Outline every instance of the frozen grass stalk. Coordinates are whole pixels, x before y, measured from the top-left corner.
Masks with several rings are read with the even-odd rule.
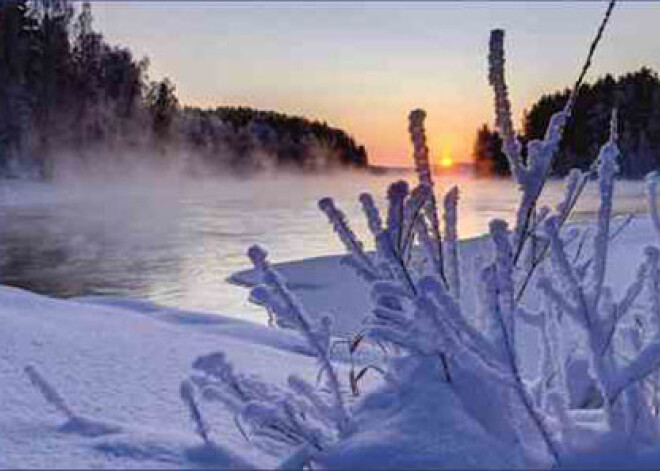
[[[430,194],[424,209],[426,216],[429,220],[433,237],[431,240],[435,247],[438,261],[439,275],[443,282],[447,285],[447,281],[445,273],[443,258],[442,238],[432,175],[432,170],[429,160],[429,152],[426,141],[426,136],[424,126],[424,121],[426,117],[426,112],[421,109],[415,109],[409,113],[409,131],[414,151],[413,155],[415,164],[415,168],[418,176],[419,184],[427,186],[430,190]]]
[[[368,227],[374,238],[383,230],[382,222],[379,211],[374,202],[372,195],[368,193],[362,193],[359,197],[359,199],[368,222]]]
[[[327,323],[328,318],[323,318],[319,326],[314,329],[301,304],[289,290],[280,274],[272,268],[267,259],[267,253],[258,246],[252,246],[247,253],[262,281],[278,300],[277,309],[280,309],[279,315],[289,317],[296,329],[301,333],[315,353],[316,357],[320,364],[334,401],[333,408],[337,428],[341,437],[349,431],[349,419],[341,392],[340,382],[328,356],[329,350],[329,327]]]
[[[377,270],[373,263],[364,250],[362,242],[359,240],[350,227],[343,212],[336,207],[332,198],[327,197],[319,200],[318,205],[319,209],[324,212],[344,245],[354,265],[368,278],[377,276]],[[369,210],[368,215],[370,218],[370,226],[375,230],[379,223],[379,217],[372,200],[366,199],[366,203]]]
[[[458,213],[457,208],[459,196],[459,192],[458,187],[454,186],[446,194],[444,200],[445,244],[445,259],[448,267],[447,274],[448,284],[452,294],[456,299],[460,299],[460,278],[458,248],[458,238],[457,225]]]
[[[514,233],[514,265],[516,265],[530,234],[530,224],[534,218],[537,202],[543,190],[562,137],[564,128],[570,116],[582,82],[591,65],[592,59],[615,5],[615,0],[611,0],[594,39],[591,44],[586,59],[563,110],[554,114],[551,118],[543,140],[532,140],[527,145],[527,164],[525,165],[522,158],[522,147],[515,134],[507,85],[505,80],[504,31],[500,29],[491,30],[489,49],[489,81],[494,91],[495,99],[496,126],[503,138],[502,150],[507,157],[514,180],[518,183],[521,193],[521,201],[517,212]]]

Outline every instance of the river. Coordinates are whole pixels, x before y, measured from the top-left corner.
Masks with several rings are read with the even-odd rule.
[[[364,237],[366,248],[372,247],[357,197],[363,191],[371,191],[384,209],[387,184],[396,178],[415,180],[412,174],[378,176],[362,173],[341,173],[322,177],[282,175],[245,179],[198,180],[154,177],[121,182],[93,181],[71,181],[55,184],[13,181],[0,181],[0,282],[54,296],[111,295],[145,298],[161,304],[188,309],[223,313],[262,322],[264,317],[259,307],[248,305],[246,289],[228,284],[225,280],[231,273],[250,267],[245,251],[252,244],[262,244],[270,253],[273,262],[340,253],[343,249],[316,203],[321,196],[333,196],[346,214],[356,233]],[[477,180],[469,176],[437,176],[436,187],[440,193],[456,183],[461,189],[459,223],[460,238],[482,235],[492,217],[511,221],[518,196],[515,186],[508,180]],[[617,187],[616,212],[641,212],[645,210],[644,185],[640,182],[620,182]],[[576,217],[588,217],[596,207],[596,183],[591,183],[576,211]],[[561,181],[548,183],[544,202],[555,205],[562,193]]]

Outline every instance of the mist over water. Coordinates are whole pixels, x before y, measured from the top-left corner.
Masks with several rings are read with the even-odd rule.
[[[145,298],[164,305],[226,314],[263,322],[265,317],[261,309],[247,303],[247,289],[228,284],[224,280],[232,273],[250,267],[245,252],[251,244],[258,243],[268,249],[272,262],[343,253],[343,249],[316,203],[321,196],[333,196],[348,218],[356,233],[364,238],[367,249],[372,247],[358,200],[361,191],[371,191],[384,210],[387,185],[397,178],[415,181],[413,174],[375,176],[364,172],[339,172],[328,176],[306,176],[282,173],[248,179],[228,178],[198,179],[143,173],[112,180],[97,174],[94,178],[66,178],[56,183],[40,183],[11,180],[0,181],[0,282],[55,296],[110,295]],[[436,189],[442,193],[455,183],[461,188],[459,227],[461,239],[483,234],[492,218],[502,218],[511,222],[518,195],[510,180],[476,180],[469,176],[436,176]],[[645,206],[642,182],[620,182],[617,187],[616,212],[644,212]],[[592,215],[597,203],[595,183],[590,185],[576,212],[578,218]],[[549,182],[545,203],[556,204],[562,193],[562,182]]]

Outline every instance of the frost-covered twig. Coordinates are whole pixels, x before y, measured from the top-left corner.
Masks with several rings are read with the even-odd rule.
[[[433,188],[432,171],[429,158],[429,150],[427,146],[424,125],[424,121],[426,117],[426,112],[421,109],[415,109],[409,113],[409,131],[414,150],[413,157],[415,168],[418,178],[420,184]]]
[[[527,143],[527,166],[522,161],[522,146],[515,136],[512,121],[511,107],[504,72],[504,31],[498,29],[491,31],[489,54],[489,81],[494,91],[495,98],[496,126],[503,138],[502,149],[508,159],[512,174],[521,191],[521,201],[517,211],[514,235],[514,265],[516,265],[529,235],[528,229],[534,214],[537,202],[543,190],[562,137],[564,128],[573,108],[581,84],[590,66],[595,51],[611,15],[615,1],[611,1],[595,37],[590,46],[589,52],[572,92],[563,109],[551,116],[543,141],[534,140]]]
[[[616,160],[619,154],[617,143],[618,134],[617,127],[617,114],[615,109],[612,113],[609,141],[602,147],[598,158],[599,166],[599,186],[601,201],[599,208],[597,220],[597,231],[594,241],[594,253],[593,276],[591,281],[590,292],[591,302],[596,310],[602,290],[605,275],[609,243],[609,236],[614,186],[614,177],[618,170],[618,166]]]
[[[384,231],[376,237],[376,247],[379,255],[396,279],[413,294],[416,292],[415,283],[402,255],[398,253],[388,232]]]
[[[574,101],[592,62],[593,56],[602,37],[606,26],[610,19],[617,0],[610,0],[604,16],[599,26],[596,34],[591,44],[590,45],[588,53],[579,75],[574,85],[571,100]]]
[[[489,81],[494,90],[495,98],[496,125],[503,137],[503,151],[508,159],[513,177],[518,184],[521,192],[521,199],[517,212],[514,233],[514,266],[521,253],[527,236],[530,220],[550,170],[553,159],[559,145],[567,119],[570,114],[572,103],[568,102],[563,110],[553,115],[550,120],[544,139],[530,141],[527,146],[527,165],[523,164],[521,153],[521,145],[515,137],[512,122],[511,111],[507,88],[504,76],[504,49],[503,45],[504,35],[504,30],[493,30],[491,34],[489,60]]]
[[[496,119],[496,126],[503,140],[503,151],[508,160],[512,174],[515,180],[520,183],[523,179],[524,167],[522,159],[520,142],[516,139],[513,125],[511,107],[505,76],[504,30],[496,29],[491,31],[490,37],[488,62],[489,66],[489,83],[493,88],[494,92]]]
[[[493,279],[488,281],[492,283],[494,291],[491,296],[491,311],[499,323],[501,332],[500,343],[506,354],[506,364],[514,380],[514,389],[521,402],[538,431],[555,463],[559,463],[559,454],[558,447],[551,435],[547,424],[541,412],[534,406],[532,397],[523,380],[520,372],[516,350],[515,333],[516,329],[515,318],[513,275],[513,256],[512,249],[507,236],[507,223],[498,219],[490,222],[490,232],[495,248],[495,259],[492,272]]]
[[[612,311],[602,320],[604,332],[600,354],[604,355],[611,345],[617,327],[619,322],[629,311],[643,290],[646,280],[652,280],[654,271],[657,270],[657,259],[654,257],[656,252],[647,250],[647,261],[639,267],[634,281],[627,288],[621,301],[611,309],[605,311]],[[650,289],[652,293],[657,290]]]
[[[660,330],[649,341],[626,366],[617,371],[610,386],[608,393],[608,399],[613,402],[625,388],[644,379],[660,366]],[[649,293],[651,303],[650,312],[656,319],[660,310],[660,250],[650,246],[645,249],[645,271],[638,272],[637,281],[637,286],[644,280]],[[634,299],[626,302],[631,305]],[[634,289],[639,290],[639,285]]]
[[[415,232],[424,254],[424,259],[430,266],[430,271],[434,274],[440,273],[442,261],[438,259],[437,251],[437,246],[434,242],[434,240],[429,233],[428,227],[425,218],[418,218],[415,224]]]
[[[265,440],[253,443],[268,450],[271,444],[297,447],[306,444],[321,450],[332,437],[322,429],[323,424],[333,422],[313,404],[309,406],[302,398],[298,398],[289,392],[271,384],[265,382],[254,376],[249,376],[235,372],[233,367],[222,352],[216,352],[196,359],[192,367],[197,373],[189,380],[201,391],[201,397],[207,400],[222,402],[235,416],[235,424],[247,440],[249,435]],[[207,426],[203,425],[202,429],[207,430]]]
[[[80,435],[94,437],[117,433],[121,431],[121,427],[117,425],[91,419],[75,413],[68,406],[62,397],[56,390],[38,371],[35,367],[29,365],[23,368],[30,381],[42,395],[46,401],[52,405],[61,413],[66,417],[67,421],[60,430],[70,432],[74,432]]]
[[[445,258],[447,265],[446,273],[449,287],[452,294],[456,299],[460,299],[460,274],[459,267],[458,244],[457,220],[458,216],[457,207],[459,195],[458,187],[454,186],[445,194],[444,203],[445,241],[444,239]]]
[[[409,189],[408,184],[402,180],[389,185],[387,196],[388,202],[387,229],[391,242],[393,248],[398,254],[402,254],[402,246],[404,227],[404,209],[406,199],[409,193]]]
[[[280,274],[272,268],[267,259],[267,253],[258,246],[252,246],[247,252],[262,282],[272,295],[272,307],[278,310],[277,315],[289,319],[291,323],[303,336],[314,351],[323,371],[333,398],[334,420],[341,436],[349,431],[349,419],[342,395],[338,376],[328,356],[328,352],[330,341],[330,321],[329,317],[323,317],[318,325],[314,327],[299,301],[289,290]]]
[[[409,131],[413,145],[415,166],[418,176],[419,184],[428,186],[430,193],[425,208],[425,215],[429,221],[433,237],[430,239],[435,246],[435,251],[437,254],[438,266],[439,270],[438,275],[446,286],[447,282],[444,266],[443,259],[442,238],[432,175],[432,171],[429,160],[424,123],[426,112],[421,109],[415,109],[409,113]]]
[[[612,231],[609,240],[611,242],[615,240],[629,225],[633,220],[635,216],[631,213],[627,215],[626,215],[622,222],[619,225],[616,229],[617,230]]]
[[[566,300],[555,282],[544,276],[540,281],[539,289],[583,328],[587,339],[587,348],[595,377],[596,384],[604,400],[604,407],[610,426],[615,429],[629,430],[633,416],[649,418],[644,410],[636,410],[643,406],[640,399],[641,389],[636,385],[660,366],[660,332],[643,347],[639,341],[636,348],[637,352],[624,367],[619,367],[614,360],[614,336],[621,319],[629,310],[641,292],[645,279],[652,279],[658,264],[658,249],[646,248],[646,260],[637,273],[635,281],[629,286],[620,302],[615,303],[610,289],[604,286],[607,265],[608,247],[611,241],[610,226],[615,173],[617,169],[616,160],[618,153],[617,145],[616,112],[612,117],[610,139],[601,149],[598,161],[600,203],[597,219],[597,233],[594,240],[593,259],[589,276],[581,277],[569,261],[558,233],[558,215],[548,218],[545,225],[552,259],[563,288],[569,296]],[[660,294],[656,285],[650,282],[648,288],[653,306],[656,301],[660,310]],[[628,327],[621,328],[622,335],[632,333]],[[624,399],[619,398],[622,392],[626,392]]]
[[[377,269],[365,252],[361,243],[350,227],[343,212],[336,207],[332,198],[327,197],[319,200],[318,205],[321,210],[325,213],[346,249],[353,262],[359,269],[358,271],[364,273],[369,277],[377,278]],[[375,215],[371,214],[374,219],[371,223],[376,224]]]
[[[497,292],[497,308],[494,313],[501,326],[504,347],[510,362],[513,364],[517,362],[515,351],[515,329],[513,280],[512,249],[508,239],[507,228],[506,222],[499,220],[493,220],[490,224],[490,232],[495,249],[495,277],[494,281]]]
[[[359,196],[359,200],[362,205],[368,223],[368,227],[374,238],[383,230],[381,217],[378,209],[374,202],[372,195],[368,193],[363,193]]]
[[[426,205],[431,195],[431,191],[428,186],[419,184],[412,192],[406,202],[404,208],[403,231],[401,253],[402,257],[408,258],[409,253],[412,248],[415,231],[416,221],[424,217],[422,211]]]

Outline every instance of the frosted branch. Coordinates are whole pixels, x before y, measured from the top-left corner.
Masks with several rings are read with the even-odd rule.
[[[372,195],[368,193],[363,193],[359,196],[359,200],[362,206],[364,212],[367,219],[368,227],[374,238],[383,230],[381,217],[378,209],[374,202]]]
[[[617,135],[617,116],[616,109],[612,112],[610,136],[609,141],[601,148],[598,159],[599,165],[598,169],[599,179],[600,203],[597,219],[597,231],[594,241],[594,262],[592,266],[592,272],[590,294],[594,308],[597,307],[605,277],[609,243],[609,237],[614,187],[614,177],[618,170],[616,160],[620,152],[616,144]]]
[[[404,204],[409,191],[408,184],[401,180],[390,185],[387,196],[389,203],[388,207],[387,226],[387,231],[391,240],[392,245],[397,253],[401,253],[404,225]]]
[[[266,258],[266,252],[258,246],[253,246],[247,251],[262,282],[281,300],[284,311],[278,312],[279,316],[286,317],[295,325],[297,330],[302,334],[314,351],[327,380],[329,388],[334,398],[334,404],[337,427],[341,435],[348,432],[349,420],[344,403],[338,378],[336,372],[331,363],[328,355],[329,339],[329,318],[323,318],[319,326],[313,329],[307,315],[297,299],[287,288],[283,279],[279,273],[271,267]]]
[[[521,145],[515,137],[512,118],[511,105],[508,94],[508,90],[505,79],[504,30],[496,29],[491,31],[490,37],[488,63],[489,61],[489,83],[493,87],[495,100],[496,126],[500,133],[503,139],[503,151],[507,157],[513,176],[518,183],[522,183],[524,176],[524,168],[521,155]]]
[[[446,193],[444,200],[445,244],[444,245],[445,255],[444,259],[447,264],[447,269],[446,274],[449,287],[452,294],[456,299],[460,299],[460,277],[458,251],[457,214],[457,207],[459,195],[458,188],[455,186]]]
[[[416,109],[409,114],[409,131],[414,150],[414,158],[416,171],[418,176],[419,184],[428,187],[429,195],[424,210],[426,216],[430,224],[430,228],[432,232],[432,242],[435,246],[436,256],[439,269],[438,274],[444,283],[447,284],[443,259],[442,238],[433,181],[432,178],[432,169],[430,165],[424,125],[426,114],[424,110]]]
[[[319,209],[325,213],[337,234],[351,257],[361,266],[363,271],[372,274],[373,278],[377,276],[377,272],[376,268],[371,260],[364,251],[363,246],[351,229],[346,220],[344,213],[335,206],[334,201],[330,198],[322,198],[318,203]]]

